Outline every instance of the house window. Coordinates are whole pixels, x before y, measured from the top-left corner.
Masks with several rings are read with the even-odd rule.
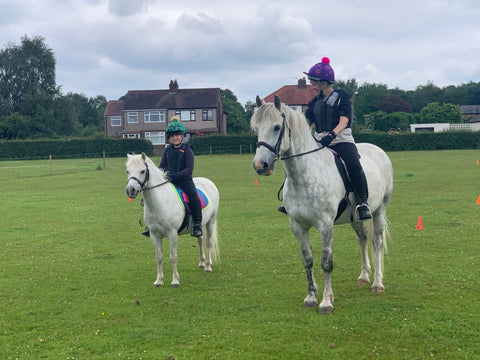
[[[128,112],[128,123],[138,123],[138,112]]]
[[[126,139],[138,139],[140,138],[140,134],[136,133],[125,133],[127,134],[123,134],[123,138]]]
[[[149,140],[153,145],[164,145],[165,143],[165,132],[145,132],[145,139]]]
[[[177,109],[176,114],[178,116],[179,116],[181,121],[195,121],[195,110],[186,110],[178,111]]]
[[[209,109],[211,110],[204,109],[202,112],[202,120],[205,121],[213,121],[213,110]]]
[[[145,113],[144,115],[145,123],[160,122],[165,122],[165,112],[163,111],[150,111]]]
[[[121,116],[112,116],[111,119],[111,125],[112,127],[117,126],[121,126]]]

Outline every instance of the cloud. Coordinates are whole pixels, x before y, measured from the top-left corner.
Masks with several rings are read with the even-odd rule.
[[[218,87],[232,89],[242,104],[259,94],[262,98],[285,84],[295,84],[302,73],[326,55],[330,58],[338,79],[346,80],[354,78],[359,82],[380,83],[409,90],[430,80],[439,86],[479,80],[480,33],[477,24],[480,13],[480,3],[473,0],[412,1],[372,0],[359,4],[346,0],[332,2],[245,0],[241,2],[182,0],[171,2],[156,0],[21,0],[0,0],[0,44],[5,45],[10,41],[19,42],[23,35],[44,37],[47,46],[54,51],[57,62],[57,82],[64,91],[82,92],[89,96],[104,95],[109,99],[116,99],[130,89],[167,88],[170,79],[177,79],[181,87]]]

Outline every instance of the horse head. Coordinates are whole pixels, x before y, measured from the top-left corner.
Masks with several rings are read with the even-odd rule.
[[[257,109],[251,119],[251,127],[257,133],[258,139],[256,146],[256,153],[253,162],[253,166],[256,172],[260,175],[271,175],[274,170],[275,163],[279,158],[281,153],[285,152],[287,146],[283,140],[285,134],[286,122],[286,116],[285,112],[286,108],[282,105],[280,99],[275,95],[273,103],[264,103],[257,94],[256,101]]]
[[[127,154],[127,163],[126,163],[128,179],[127,185],[125,190],[128,197],[135,198],[143,190],[147,183],[149,179],[149,168],[147,163],[147,159],[148,159],[144,153],[140,155],[133,155]]]

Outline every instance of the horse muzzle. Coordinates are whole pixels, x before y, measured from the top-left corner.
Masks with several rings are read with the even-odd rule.
[[[274,163],[270,164],[264,161],[254,159],[253,162],[253,167],[257,173],[257,174],[261,175],[268,176],[272,174],[274,169]]]
[[[136,187],[132,185],[127,185],[127,187],[125,189],[126,195],[131,198],[134,199],[136,198],[139,192],[137,188],[136,190]]]

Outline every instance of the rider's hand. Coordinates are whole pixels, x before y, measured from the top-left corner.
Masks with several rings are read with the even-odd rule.
[[[331,131],[319,141],[322,146],[325,147],[329,146],[332,141],[336,138],[336,136],[335,132]]]

